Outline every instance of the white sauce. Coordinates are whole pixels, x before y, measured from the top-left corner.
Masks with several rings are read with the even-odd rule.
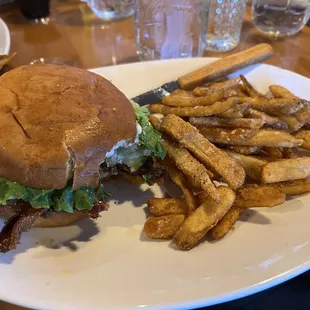
[[[125,140],[122,140],[116,143],[110,151],[106,153],[106,158],[108,158],[113,162],[117,162],[117,163],[121,162],[121,159],[117,152],[117,149],[121,147],[125,147],[126,148],[130,147],[139,142],[139,136],[142,132],[142,129],[138,122],[136,122],[136,135],[134,143],[129,143]]]

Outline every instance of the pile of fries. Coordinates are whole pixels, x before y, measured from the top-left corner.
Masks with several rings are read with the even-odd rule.
[[[148,200],[148,207],[151,214],[144,226],[144,233],[151,239],[171,239],[182,250],[189,250],[198,244],[207,233],[212,239],[221,239],[231,230],[242,213],[249,208],[274,207],[284,203],[287,195],[295,195],[310,192],[310,157],[298,157],[298,149],[310,150],[310,102],[296,96],[286,89],[278,85],[270,85],[268,94],[259,93],[241,74],[240,78],[225,80],[194,88],[192,91],[178,90],[163,98],[161,103],[150,105],[150,111],[156,114],[150,115],[150,121],[163,135],[163,143],[167,150],[167,156],[163,163],[166,171],[173,182],[181,188],[185,198],[152,198]]]

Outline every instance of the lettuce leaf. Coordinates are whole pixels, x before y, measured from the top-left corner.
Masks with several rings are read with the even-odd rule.
[[[133,101],[131,102],[135,110],[136,115],[136,119],[142,129],[142,132],[139,136],[139,144],[145,149],[150,151],[152,155],[164,159],[166,154],[166,151],[163,146],[161,142],[161,134],[156,130],[153,127],[150,123],[148,118],[149,112],[146,107],[142,107]]]
[[[61,190],[50,190],[36,189],[21,185],[21,184],[0,178],[0,204],[6,205],[8,200],[17,199],[22,199],[30,203],[32,207],[36,209],[39,208],[51,209],[57,211],[62,211],[70,213],[73,213],[73,205],[78,210],[91,210],[94,204],[104,199],[104,197],[109,195],[104,190],[104,189],[101,183],[97,189],[93,187],[84,187],[76,191],[72,191],[71,185]]]

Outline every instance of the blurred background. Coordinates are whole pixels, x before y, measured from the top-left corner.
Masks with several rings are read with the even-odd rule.
[[[147,0],[123,0],[119,1],[103,0],[90,0],[86,1],[72,0],[0,0],[0,17],[8,27],[11,40],[10,53],[17,52],[17,54],[6,69],[29,63],[64,63],[84,68],[90,68],[132,62],[142,60],[205,56],[221,57],[259,43],[264,42],[271,43],[276,53],[269,63],[309,76],[310,66],[309,58],[310,30],[306,24],[309,19],[310,9],[309,0],[255,0],[251,1],[241,0],[168,0],[163,1]],[[5,37],[0,31],[0,54],[1,50],[1,37]]]

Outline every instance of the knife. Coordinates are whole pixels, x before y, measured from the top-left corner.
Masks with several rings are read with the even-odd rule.
[[[205,66],[180,77],[176,80],[168,82],[159,87],[153,89],[137,96],[131,99],[141,106],[160,102],[163,97],[168,95],[175,90],[180,88],[186,90],[192,89],[196,86],[222,78],[245,67],[264,61],[272,55],[272,47],[269,45],[264,43],[226,57]]]

